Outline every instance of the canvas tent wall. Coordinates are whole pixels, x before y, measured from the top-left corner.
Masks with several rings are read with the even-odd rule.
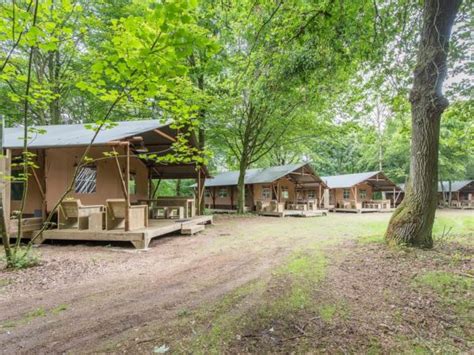
[[[311,198],[321,201],[323,192],[326,186],[308,163],[301,163],[263,168],[251,169],[247,170],[245,178],[246,198],[246,205],[249,210],[254,210],[256,206],[257,201],[267,201],[276,200],[280,202],[301,200]],[[236,209],[238,197],[237,185],[239,173],[238,171],[230,171],[216,175],[214,178],[206,180],[205,186],[206,188],[205,203],[209,208],[218,209]]]

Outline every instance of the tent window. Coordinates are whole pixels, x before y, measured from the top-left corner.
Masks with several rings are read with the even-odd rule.
[[[316,195],[315,191],[310,190],[309,192],[308,190],[308,199],[314,199]]]
[[[22,199],[25,183],[22,178],[23,170],[14,170],[12,171],[11,192],[11,200],[16,201],[21,201]]]
[[[367,192],[364,188],[363,190],[359,190],[359,198],[362,199],[366,199],[367,195]]]
[[[75,193],[82,194],[91,194],[96,192],[97,172],[97,168],[94,166],[86,166],[81,168],[76,178],[75,183]]]
[[[346,200],[350,198],[350,190],[348,189],[344,189],[343,192],[343,198]]]
[[[221,188],[220,187],[219,192],[218,194],[220,198],[226,198],[228,195],[228,189],[226,188]]]
[[[265,186],[261,188],[263,189],[262,190],[261,195],[262,199],[271,199],[272,192],[270,187],[269,186]]]
[[[289,194],[288,187],[282,187],[281,190],[281,198],[286,199],[290,198],[289,197]]]

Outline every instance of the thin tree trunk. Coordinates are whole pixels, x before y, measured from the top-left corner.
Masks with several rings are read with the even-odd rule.
[[[437,203],[438,155],[440,121],[441,115],[448,105],[448,100],[442,95],[442,86],[447,72],[447,54],[452,25],[462,0],[425,0],[423,15],[423,23],[416,66],[414,74],[414,82],[410,97],[412,112],[412,137],[410,175],[405,198],[391,218],[386,234],[386,238],[389,243],[400,244],[429,248],[433,246],[432,231]]]
[[[9,233],[8,229],[9,223],[9,216],[5,213],[4,202],[9,204],[9,201],[5,201],[5,197],[4,193],[6,188],[1,189],[0,202],[0,233],[7,263],[7,267],[11,267],[11,261],[12,253],[10,243]],[[3,155],[3,139],[4,121],[2,116],[0,116],[0,151]],[[3,184],[9,184],[11,181],[6,180],[4,175],[3,180]],[[2,159],[8,159],[5,155]]]
[[[48,67],[51,86],[54,97],[49,104],[50,118],[50,124],[58,124],[62,123],[61,121],[60,108],[60,94],[59,85],[60,63],[60,58],[59,51],[56,51],[49,53],[48,62]]]

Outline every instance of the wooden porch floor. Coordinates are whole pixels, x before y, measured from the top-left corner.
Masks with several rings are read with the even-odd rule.
[[[55,229],[44,231],[41,242],[45,240],[71,240],[94,241],[129,241],[138,249],[146,249],[153,238],[180,231],[196,225],[213,224],[213,216],[197,216],[186,220],[177,220],[163,219],[159,220],[153,219],[149,219],[149,227],[126,232],[123,230],[111,230],[95,231],[72,229]]]
[[[367,213],[384,212],[388,212],[386,213],[392,212],[396,209],[393,208],[387,209],[364,208],[360,209],[350,208],[335,208],[331,210],[334,212],[357,213]]]
[[[258,212],[259,215],[264,216],[287,217],[285,216],[306,217],[314,217],[327,215],[327,210],[306,211],[300,210],[285,210],[282,212]]]

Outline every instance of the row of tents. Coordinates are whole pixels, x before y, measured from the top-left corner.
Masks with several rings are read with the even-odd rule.
[[[282,209],[309,209],[313,208],[347,212],[368,212],[380,210],[388,211],[400,204],[404,197],[405,189],[404,184],[396,184],[389,179],[383,171],[375,171],[350,174],[327,176],[318,176],[309,163],[300,163],[256,169],[250,169],[246,172],[245,181],[245,201],[246,209],[259,212],[259,206],[266,202],[276,201]],[[230,171],[221,173],[210,179],[206,180],[205,201],[207,208],[219,211],[231,211],[237,208],[239,171]],[[474,207],[474,180],[443,182],[439,184],[439,204],[465,208]]]

